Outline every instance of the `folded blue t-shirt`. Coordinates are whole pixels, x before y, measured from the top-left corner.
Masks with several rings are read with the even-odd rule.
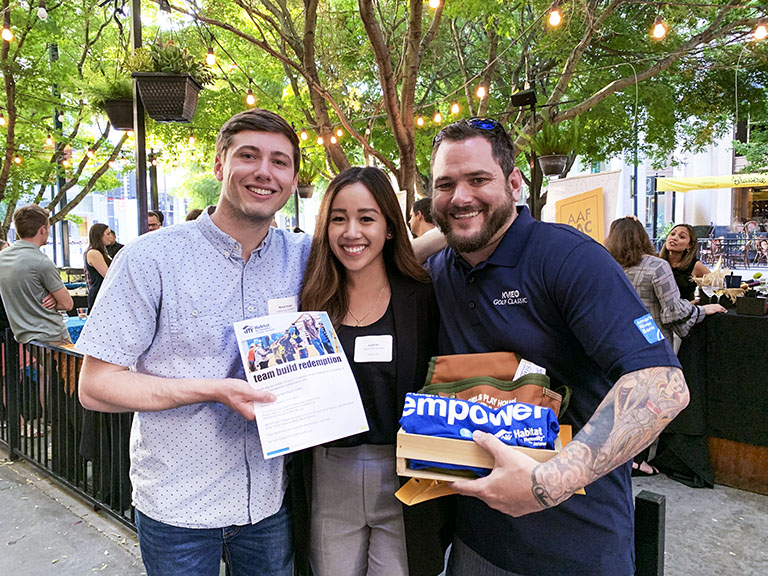
[[[553,411],[548,408],[515,402],[510,403],[496,409],[491,408],[479,403],[452,398],[421,394],[407,393],[403,413],[400,423],[404,431],[408,433],[467,440],[471,440],[473,432],[477,430],[492,434],[508,445],[542,449],[553,449],[559,430],[559,424]],[[436,468],[445,468],[463,470],[470,470],[482,476],[487,475],[490,471],[486,469],[457,465],[416,460],[410,460],[411,469]]]

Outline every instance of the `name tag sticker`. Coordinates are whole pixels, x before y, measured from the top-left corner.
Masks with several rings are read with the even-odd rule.
[[[298,312],[298,295],[268,300],[268,313],[270,315],[283,313]]]
[[[658,327],[650,314],[644,316],[634,320],[634,323],[638,329],[648,342],[652,344],[661,341],[665,339],[664,335]]]
[[[392,362],[392,357],[393,337],[390,335],[381,335],[379,336],[360,336],[355,339],[354,354],[354,361],[358,363],[369,362]]]

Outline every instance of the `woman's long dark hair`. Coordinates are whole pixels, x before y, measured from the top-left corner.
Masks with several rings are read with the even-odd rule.
[[[103,234],[109,227],[108,225],[101,223],[93,224],[89,231],[89,241],[88,250],[92,249],[100,252],[103,256],[107,265],[110,265],[111,259],[102,240]]]
[[[632,267],[639,263],[643,255],[657,255],[645,229],[639,221],[632,217],[625,217],[611,222],[609,234],[605,241],[605,246],[617,262],[624,268]]]
[[[698,256],[698,243],[697,236],[692,226],[688,224],[678,224],[673,227],[670,232],[676,228],[683,227],[688,231],[690,238],[691,245],[689,245],[688,250],[684,252],[683,257],[678,265],[673,266],[669,258],[669,252],[666,247],[666,240],[659,253],[659,256],[669,262],[672,267],[683,270],[687,270]]]
[[[346,277],[344,267],[332,252],[328,238],[331,206],[338,192],[348,185],[359,182],[369,190],[386,220],[387,228],[392,237],[386,240],[383,249],[383,257],[388,269],[393,267],[403,275],[425,283],[430,281],[429,275],[415,258],[397,197],[385,173],[376,167],[353,167],[342,172],[331,181],[322,199],[301,293],[301,305],[303,310],[326,310],[334,326],[338,326],[347,311]]]

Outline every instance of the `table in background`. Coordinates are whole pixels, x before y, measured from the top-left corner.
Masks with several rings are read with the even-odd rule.
[[[71,316],[66,320],[66,325],[69,332],[70,338],[74,344],[79,337],[87,319],[81,319],[77,316]]]
[[[693,329],[689,337],[683,340],[679,356],[691,395],[690,404],[662,433],[656,458],[652,461],[671,476],[693,486],[711,486],[714,482],[768,494],[768,354],[768,316],[759,317],[739,315],[732,310],[725,314],[712,315]]]

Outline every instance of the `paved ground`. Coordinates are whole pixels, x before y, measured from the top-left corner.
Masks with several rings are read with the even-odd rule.
[[[140,559],[135,534],[114,520],[97,513],[28,464],[7,461],[7,452],[0,448],[0,576],[29,576],[48,575],[81,576],[98,574],[105,576],[136,576],[145,574]],[[692,489],[662,476],[635,479],[635,493],[644,490],[666,495],[666,576],[763,576],[768,574],[768,497],[720,486],[713,489]]]

